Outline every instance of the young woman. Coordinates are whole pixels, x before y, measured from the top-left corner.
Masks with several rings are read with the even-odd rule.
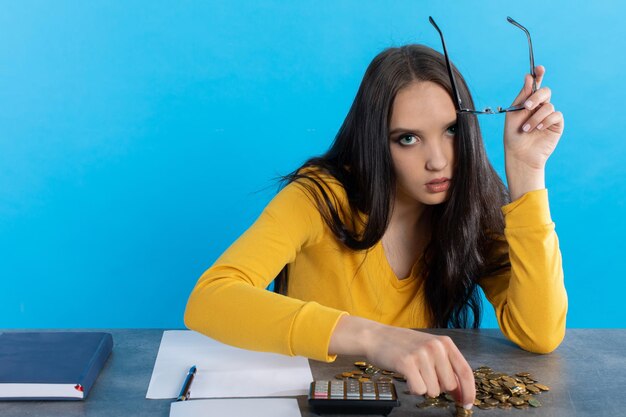
[[[200,278],[188,301],[185,322],[188,327],[223,342],[244,348],[333,361],[337,354],[359,355],[382,368],[405,374],[411,392],[434,396],[446,390],[469,408],[476,396],[471,368],[450,338],[409,329],[432,327],[478,327],[481,315],[479,286],[493,306],[502,332],[522,349],[545,354],[556,348],[564,336],[567,305],[558,241],[550,215],[544,180],[545,163],[560,139],[564,126],[563,116],[550,104],[551,92],[545,86],[532,93],[533,78],[528,74],[514,105],[526,104],[526,109],[506,114],[504,139],[508,191],[487,160],[476,115],[457,112],[443,55],[425,46],[409,45],[384,50],[370,63],[353,104],[330,149],[323,156],[311,159],[287,177],[287,185],[276,195],[257,220]],[[462,101],[474,106],[468,88],[460,73],[453,67]],[[282,270],[284,295],[264,290]],[[539,88],[546,69],[536,66],[536,82]]]

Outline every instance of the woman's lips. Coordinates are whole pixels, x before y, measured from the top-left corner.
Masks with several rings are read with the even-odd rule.
[[[425,185],[427,190],[432,193],[438,193],[443,192],[448,190],[450,185],[450,180],[446,178],[442,178],[440,179],[436,179],[426,184]]]

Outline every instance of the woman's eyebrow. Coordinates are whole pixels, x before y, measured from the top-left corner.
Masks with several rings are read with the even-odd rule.
[[[419,129],[413,129],[409,128],[397,127],[390,131],[389,134],[391,136],[401,132],[413,132],[418,134],[422,134],[423,132]],[[454,120],[443,125],[443,127],[447,129],[448,128],[458,122],[455,118]]]

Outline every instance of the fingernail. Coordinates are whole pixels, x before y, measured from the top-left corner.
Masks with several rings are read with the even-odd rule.
[[[541,130],[543,128],[543,124],[540,123],[536,128],[539,130]]]
[[[473,404],[469,403],[467,404],[466,404],[462,407],[467,410],[473,409],[472,408]]]
[[[527,100],[524,105],[527,109],[531,109],[533,105],[533,102],[531,100]]]
[[[528,123],[523,126],[523,131],[528,132],[530,130],[530,126]]]

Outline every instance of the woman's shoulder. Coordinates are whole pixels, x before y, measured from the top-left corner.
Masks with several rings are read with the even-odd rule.
[[[312,165],[314,166],[305,166],[297,170],[296,175],[297,178],[306,178],[310,180],[317,180],[329,185],[330,186],[340,186],[343,188],[342,184],[328,169],[318,166]]]
[[[342,182],[327,170],[317,166],[306,166],[297,170],[295,175],[289,175],[289,181],[276,195],[274,203],[279,203],[283,210],[290,210],[303,215],[312,214],[316,217],[329,215],[328,209],[330,208],[337,213],[344,222],[351,216],[351,211],[347,193]]]
[[[320,240],[327,232],[327,226],[325,218],[328,213],[328,203],[334,207],[342,219],[345,218],[346,194],[340,182],[330,174],[321,169],[314,167],[307,167],[298,170],[296,174],[288,177],[289,181],[274,197],[264,209],[264,215],[272,221],[282,224],[284,230],[297,234],[306,231],[308,235],[307,240],[312,243]]]
[[[321,198],[325,201],[328,197],[336,204],[344,205],[347,201],[347,193],[341,181],[326,169],[318,166],[306,166],[298,169],[293,179],[285,188],[297,188],[315,200]]]

